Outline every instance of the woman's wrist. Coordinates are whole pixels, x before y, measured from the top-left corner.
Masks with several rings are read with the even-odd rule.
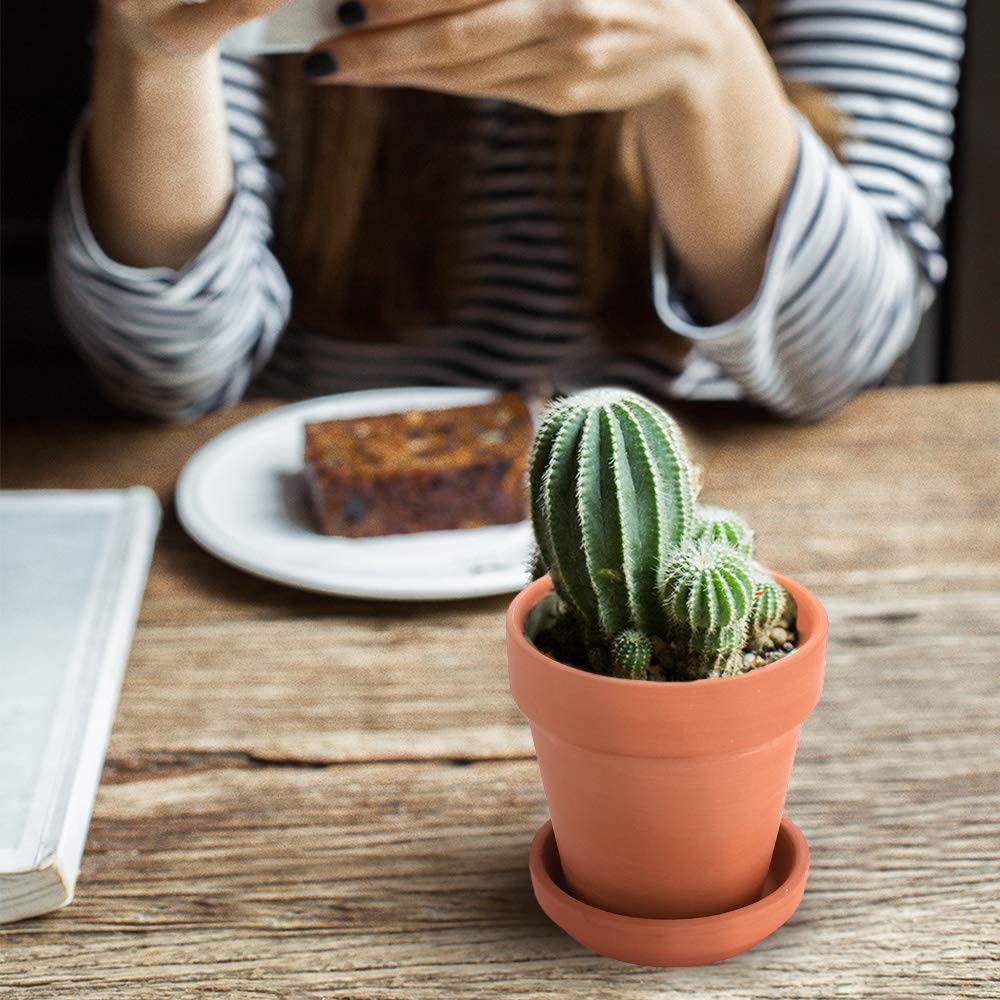
[[[788,103],[777,72],[762,40],[753,24],[733,0],[706,0],[698,17],[692,18],[685,47],[688,55],[683,72],[676,74],[662,94],[636,108],[641,120],[660,131],[672,128],[697,138],[696,126],[719,127],[735,109],[749,105],[764,106],[771,115],[788,116]]]
[[[724,0],[725,11],[704,23],[715,35],[699,50],[685,79],[661,97],[637,109],[639,137],[659,221],[707,319],[720,322],[751,303],[761,280],[777,212],[797,162],[798,136],[792,112],[776,70],[757,32],[734,3]],[[708,0],[714,10],[721,6]]]
[[[169,49],[138,26],[129,23],[103,9],[98,18],[95,36],[95,73],[110,70],[120,77],[155,81],[158,86],[182,85],[206,72],[215,72],[219,58],[218,47],[212,47],[196,52],[185,52]]]

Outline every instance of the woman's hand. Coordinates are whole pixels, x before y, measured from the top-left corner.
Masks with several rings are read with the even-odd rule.
[[[173,57],[202,55],[215,47],[226,32],[252,19],[270,14],[287,4],[288,0],[100,0],[101,29],[113,31],[118,40],[127,44],[129,48],[140,53]]]
[[[306,72],[323,82],[383,86],[406,86],[513,101],[557,114],[599,111],[633,111],[655,213],[706,320],[719,323],[751,304],[761,283],[775,218],[795,168],[799,142],[790,108],[772,61],[757,31],[734,0],[369,0],[344,6],[362,25],[317,47],[306,61]]]
[[[318,46],[306,62],[307,73],[323,82],[383,86],[409,86],[464,95],[492,97],[529,105],[554,114],[618,110],[642,106],[689,83],[711,63],[724,61],[725,39],[731,36],[734,10],[730,0],[488,0],[366,0],[362,25]],[[356,16],[359,4],[350,5]]]

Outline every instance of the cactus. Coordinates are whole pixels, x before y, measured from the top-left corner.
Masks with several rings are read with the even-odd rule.
[[[661,410],[639,395],[613,390],[592,390],[551,404],[538,430],[530,465],[530,493],[532,521],[540,552],[558,594],[604,637],[606,643],[630,626],[648,634],[662,633],[665,623],[657,585],[657,569],[662,551],[683,543],[690,535],[694,502],[691,472],[676,424]]]
[[[685,667],[690,677],[718,676],[736,673],[742,665],[742,651],[745,644],[754,597],[754,573],[749,557],[743,552],[726,543],[702,538],[679,549],[662,567],[662,582],[665,604],[673,634],[686,645]]]
[[[755,644],[759,644],[767,638],[771,630],[786,613],[789,601],[789,595],[779,584],[762,571],[758,569],[754,582],[754,600],[749,622],[752,638]]]
[[[644,680],[652,657],[652,641],[636,629],[626,629],[616,637],[612,645],[611,656],[614,676],[621,678]]]
[[[753,552],[754,540],[753,530],[738,514],[716,507],[702,506],[697,509],[692,535],[695,540],[704,539],[726,543],[750,556]]]
[[[565,630],[550,630],[562,647],[574,649],[576,666],[629,679],[644,679],[649,675],[682,680],[739,673],[746,645],[766,634],[788,609],[788,595],[753,562],[753,531],[740,517],[724,510],[696,505],[695,475],[676,425],[662,410],[641,396],[621,390],[592,390],[552,403],[537,430],[529,471],[530,509],[538,550],[533,563],[533,577],[548,572],[567,621]]]

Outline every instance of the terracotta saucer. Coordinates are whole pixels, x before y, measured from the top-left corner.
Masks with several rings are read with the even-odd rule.
[[[535,835],[530,852],[530,871],[535,895],[545,914],[580,944],[606,957],[645,966],[675,967],[710,964],[745,952],[783,925],[800,905],[808,873],[809,853],[807,842],[798,827],[787,818],[782,818],[762,899],[744,907],[716,915],[679,919],[654,919],[625,916],[594,908],[569,895],[563,887],[563,876],[551,821],[547,821]]]

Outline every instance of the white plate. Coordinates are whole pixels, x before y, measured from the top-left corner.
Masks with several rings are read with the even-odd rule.
[[[515,592],[525,586],[532,541],[530,523],[480,528],[361,539],[332,538],[319,534],[314,527],[301,474],[305,422],[480,403],[496,396],[488,390],[421,387],[365,391],[325,397],[285,406],[239,424],[208,442],[188,461],[177,483],[176,506],[180,521],[192,538],[213,555],[252,574],[307,590],[367,598],[440,600]]]

